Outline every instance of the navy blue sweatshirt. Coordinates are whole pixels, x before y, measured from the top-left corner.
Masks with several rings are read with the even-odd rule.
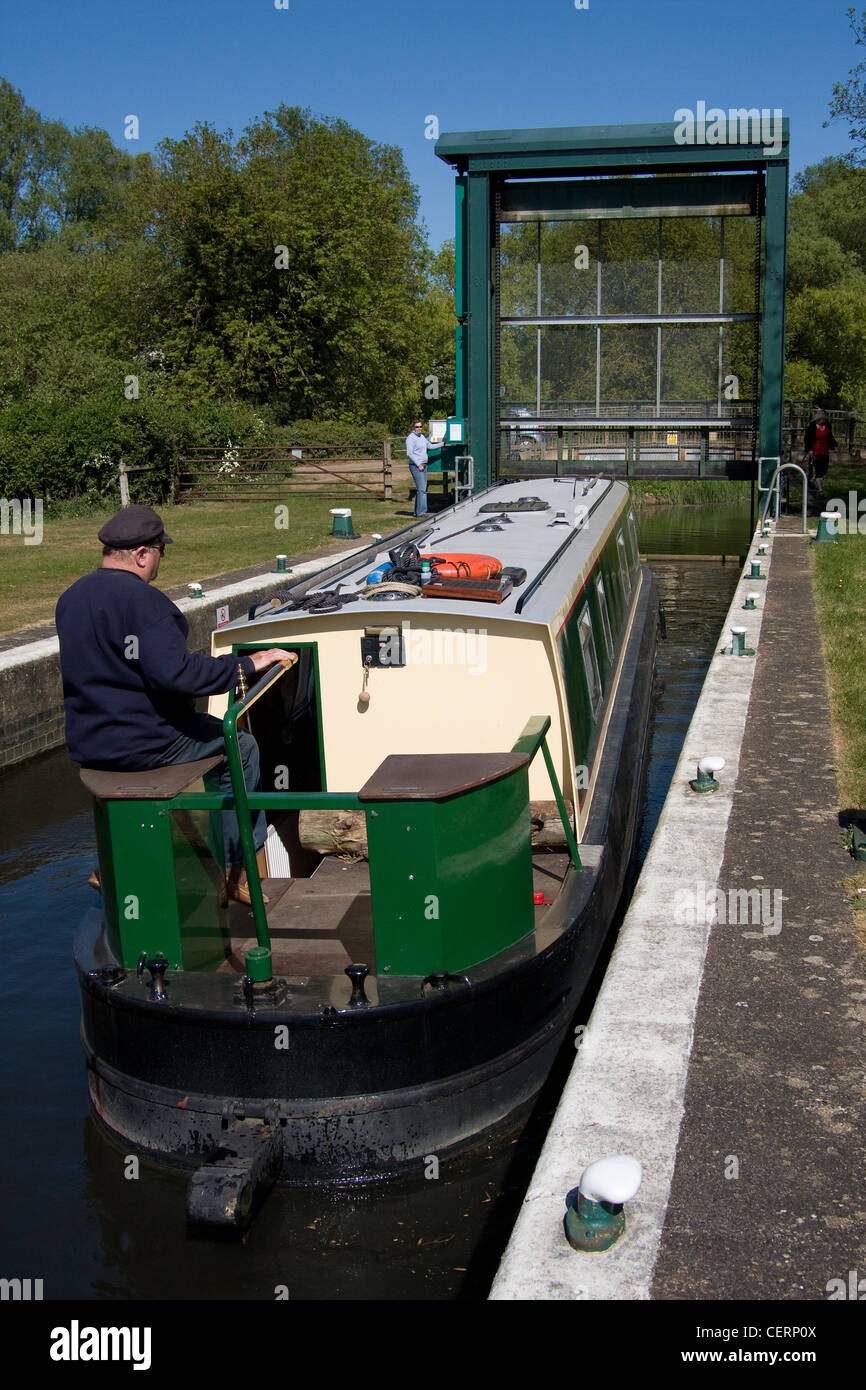
[[[87,766],[134,769],[168,749],[186,727],[195,711],[195,697],[225,692],[237,685],[238,659],[234,654],[212,659],[187,651],[188,624],[179,609],[162,593],[130,571],[101,568],[81,578],[61,596],[56,611],[65,706],[67,743],[71,759]],[[240,658],[247,675],[254,671],[250,657]]]

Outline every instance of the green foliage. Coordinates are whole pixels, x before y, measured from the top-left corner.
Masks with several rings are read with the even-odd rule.
[[[315,119],[308,111],[280,106],[235,138],[201,123],[180,140],[163,142],[156,158],[127,155],[103,131],[44,121],[9,83],[0,81],[0,493],[79,499],[111,492],[118,457],[152,470],[135,478],[134,489],[163,496],[180,452],[195,446],[272,442],[340,444],[355,453],[379,455],[384,437],[425,404],[429,414],[454,409],[453,246],[432,255],[417,225],[417,197],[398,150],[372,142],[341,120]],[[439,401],[424,402],[425,377],[439,376]]]
[[[802,357],[820,369],[831,391],[833,402],[845,409],[854,408],[866,378],[866,291],[836,285],[825,288],[808,288],[793,300],[790,309],[789,329],[790,339]]]
[[[165,401],[127,401],[112,394],[90,396],[78,403],[44,402],[12,405],[0,412],[0,491],[7,496],[37,495],[49,502],[80,499],[93,504],[104,498],[117,499],[117,471],[120,457],[130,469],[147,469],[130,477],[130,491],[134,501],[162,500],[170,494],[175,468],[180,456],[194,446],[225,447],[229,438],[238,446],[258,442],[255,415],[249,408],[208,402],[191,411]]]
[[[127,188],[138,164],[129,154],[115,147],[105,131],[85,126],[72,132],[60,122],[44,121],[8,82],[0,78],[0,250],[35,249],[73,227],[78,231],[70,239],[74,245],[84,232],[105,231],[120,214]]]
[[[789,264],[787,315],[788,362],[786,369],[786,395],[820,400],[823,405],[855,410],[866,389],[866,201],[866,170],[856,167],[850,159],[830,158],[798,175],[790,207]]]
[[[863,85],[866,74],[866,61],[862,61],[849,71],[847,82],[834,84],[830,113],[831,120],[844,119],[848,121],[850,138],[857,143],[859,153],[866,143],[866,90]],[[849,7],[846,13],[857,45],[866,45],[866,11],[861,11],[859,18],[854,7]]]
[[[201,124],[180,141],[164,141],[152,180],[152,201],[157,213],[155,237],[174,273],[170,296],[178,306],[163,341],[174,390],[197,398],[233,395],[252,402],[278,404],[286,417],[361,419],[404,412],[413,393],[413,366],[418,354],[414,325],[425,287],[425,253],[415,221],[417,199],[396,149],[375,145],[341,121],[320,121],[294,108],[282,107],[250,126],[238,142]]]
[[[428,255],[427,264],[428,285],[422,301],[414,316],[415,359],[419,364],[419,378],[413,383],[414,393],[403,402],[402,417],[394,416],[394,428],[399,433],[412,416],[446,418],[456,412],[455,295],[456,265],[454,239],[447,239],[435,255]]]
[[[822,401],[828,397],[828,382],[824,371],[813,363],[799,358],[790,357],[786,360],[785,371],[785,386],[786,396],[789,400],[802,401]]]
[[[308,420],[283,421],[269,432],[269,442],[304,449],[326,449],[333,457],[381,458],[384,442],[390,432],[385,423],[372,421],[361,425],[336,419]]]

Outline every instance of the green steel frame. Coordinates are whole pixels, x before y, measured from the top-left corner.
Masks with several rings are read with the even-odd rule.
[[[498,218],[536,220],[549,211],[561,217],[569,210],[583,216],[763,215],[763,266],[760,288],[760,366],[757,455],[777,456],[781,453],[784,356],[784,301],[789,129],[787,117],[782,122],[778,154],[761,143],[703,144],[707,128],[697,125],[694,144],[677,143],[674,123],[442,134],[435,152],[456,171],[457,414],[466,418],[466,450],[474,459],[476,489],[492,482],[496,421],[495,295]]]

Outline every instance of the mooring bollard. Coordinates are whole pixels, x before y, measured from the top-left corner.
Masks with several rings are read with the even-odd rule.
[[[732,637],[732,641],[731,646],[722,648],[721,653],[725,655],[732,655],[736,657],[755,655],[755,648],[745,647],[746,628],[738,626],[731,629]]]
[[[344,538],[357,538],[358,533],[354,532],[352,524],[352,513],[350,508],[332,508],[330,512],[332,519],[332,535]]]
[[[717,791],[720,785],[714,774],[724,768],[727,761],[721,757],[713,755],[703,756],[697,766],[697,778],[690,781],[689,785],[693,791],[703,794]]]
[[[838,529],[839,513],[835,511],[822,511],[819,518],[818,530],[816,536],[812,539],[811,544],[822,543],[838,543]]]
[[[578,1185],[566,1195],[565,1235],[572,1248],[585,1252],[601,1252],[613,1245],[625,1230],[624,1203],[634,1197],[641,1185],[642,1171],[640,1163],[630,1155],[618,1155],[595,1161],[583,1170]]]

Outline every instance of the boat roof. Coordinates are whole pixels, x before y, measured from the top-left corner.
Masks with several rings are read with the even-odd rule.
[[[336,590],[353,598],[333,614],[321,613],[322,620],[344,614],[363,614],[365,621],[387,619],[388,613],[415,613],[487,620],[511,617],[520,621],[549,625],[572,590],[576,577],[593,563],[628,496],[627,485],[604,478],[546,477],[496,484],[398,534],[343,560],[333,567],[279,592],[287,597],[320,590]],[[514,587],[501,603],[448,598],[404,597],[386,602],[365,600],[366,576],[389,559],[389,550],[413,540],[423,556],[444,553],[493,555],[504,566],[526,570],[526,582]],[[241,619],[227,626],[232,628],[310,620],[309,612],[268,607],[251,620]]]

